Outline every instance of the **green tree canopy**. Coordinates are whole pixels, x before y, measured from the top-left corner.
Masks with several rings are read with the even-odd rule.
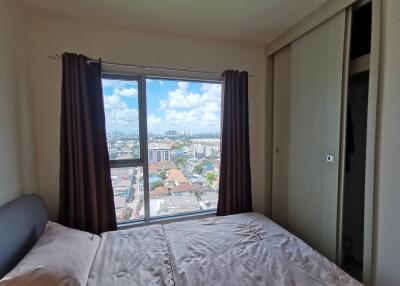
[[[207,180],[210,185],[216,180],[216,175],[213,173],[208,173],[207,176]]]
[[[196,174],[202,174],[203,172],[204,171],[202,166],[200,165],[196,165],[193,170]]]
[[[180,165],[185,165],[187,161],[187,159],[183,157],[179,157],[175,158],[176,163]]]
[[[166,173],[165,171],[161,171],[158,175],[163,181],[167,178]]]
[[[163,183],[162,182],[158,180],[158,181],[153,182],[151,185],[151,189],[154,190],[155,188],[163,186]]]

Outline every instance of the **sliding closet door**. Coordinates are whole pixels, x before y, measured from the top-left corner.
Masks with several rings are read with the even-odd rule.
[[[292,43],[291,48],[290,102],[289,145],[288,216],[288,228],[297,235],[330,259],[336,261],[336,249],[338,194],[339,162],[342,85],[345,31],[345,12],[342,12]]]
[[[289,142],[290,120],[290,93],[291,89],[290,80],[290,63],[291,53],[290,46],[287,47],[277,52],[274,56],[274,62],[273,101],[273,147],[274,145],[273,156],[272,185],[272,219],[283,227],[288,228],[288,203],[289,163]]]

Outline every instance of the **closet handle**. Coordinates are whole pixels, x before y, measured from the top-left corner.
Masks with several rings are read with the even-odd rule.
[[[330,163],[333,163],[334,161],[334,156],[332,155],[327,155],[326,157],[326,161]]]

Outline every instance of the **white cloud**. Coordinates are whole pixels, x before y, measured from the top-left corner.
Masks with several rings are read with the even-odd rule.
[[[207,101],[221,102],[221,95],[222,97],[221,91],[221,87],[223,87],[219,84],[213,84],[203,83],[201,87],[201,91],[205,92],[203,94],[206,102]]]
[[[220,112],[221,108],[220,103],[218,102],[207,102],[203,105],[205,106],[202,108],[204,112],[209,112],[211,113],[216,112]]]
[[[108,87],[115,87],[115,84],[112,80],[104,79],[102,81],[102,86],[103,88]]]
[[[168,100],[160,100],[160,106],[159,110],[162,110],[168,107]]]
[[[157,126],[161,123],[162,119],[159,117],[155,115],[152,114],[148,116],[147,120],[147,124],[149,128],[152,128]]]
[[[218,116],[214,113],[206,112],[207,113],[203,113],[201,119],[201,124],[206,125],[210,125],[214,127],[220,124],[220,117]]]
[[[178,82],[178,87],[174,90],[169,91],[166,98],[159,101],[160,107],[157,112],[148,115],[147,121],[149,133],[163,134],[167,130],[177,130],[181,132],[201,133],[216,132],[220,132],[221,104],[221,86],[217,84],[202,83],[200,88],[193,93],[189,82]],[[107,129],[110,132],[121,132],[127,134],[137,134],[139,130],[138,125],[138,110],[130,106],[131,99],[138,96],[136,86],[128,85],[122,85],[121,82],[113,82],[111,86],[112,94],[108,95],[104,94],[104,101]],[[159,84],[163,85],[164,81],[158,80]]]
[[[169,92],[169,96],[168,105],[169,108],[178,108],[182,107],[183,108],[189,108],[196,107],[200,105],[202,101],[202,98],[200,94],[191,93],[187,94],[184,93],[181,89],[177,89],[177,90]]]
[[[161,124],[168,129],[176,129],[180,131],[185,131],[194,133],[198,133],[215,132],[219,131],[220,127],[220,113],[203,112],[202,108],[196,108],[188,111],[178,111],[174,109],[167,109],[165,112],[165,119]]]
[[[198,122],[199,115],[198,110],[182,111],[177,111],[173,109],[167,109],[165,113],[165,119],[167,123],[167,124],[174,125],[192,125]]]
[[[103,79],[102,81],[102,85],[103,87],[120,88],[124,88],[126,85],[126,81],[111,79]]]
[[[149,132],[162,132],[162,130],[174,129],[180,131],[185,131],[194,133],[217,132],[220,130],[221,96],[221,86],[217,84],[202,83],[199,92],[192,92],[189,90],[190,86],[190,82],[178,82],[177,89],[169,91],[166,99],[160,101],[159,115],[164,110],[164,118],[157,117],[157,122],[154,118],[148,119],[149,128]]]
[[[122,97],[126,97],[130,98],[137,97],[138,93],[137,89],[135,88],[115,88],[113,91],[113,95],[122,96]]]
[[[126,134],[138,134],[139,130],[138,117],[138,110],[131,108],[128,107],[120,109],[111,109],[105,110],[106,122],[106,127],[108,131],[113,132],[120,132]]]
[[[122,109],[127,108],[127,107],[126,103],[122,101],[120,97],[117,95],[113,94],[110,96],[104,96],[104,104],[105,110],[118,109]]]
[[[208,102],[212,102],[220,104],[221,98],[221,86],[218,84],[208,84],[204,83],[201,85],[201,89],[202,93],[194,93],[188,91],[189,83],[187,82],[178,82],[178,88],[172,91],[168,91],[168,99],[160,102],[161,109],[170,108],[195,108],[208,103]]]
[[[189,86],[189,82],[185,82],[182,81],[178,82],[178,88],[182,90],[186,91]]]
[[[109,132],[119,132],[127,134],[138,134],[138,117],[138,110],[134,108],[130,108],[127,103],[122,100],[121,93],[117,92],[117,93],[114,92],[113,94],[108,96],[106,94],[104,97],[104,102],[106,122],[106,127]],[[123,96],[132,96],[132,91],[122,91],[122,94],[126,94]]]

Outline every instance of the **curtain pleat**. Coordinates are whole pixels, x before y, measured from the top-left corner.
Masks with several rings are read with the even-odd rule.
[[[250,160],[248,110],[248,73],[228,70],[223,73],[222,125],[221,154],[219,193],[217,215],[227,215],[252,211],[251,182]]]
[[[60,142],[60,186],[59,221],[66,226],[95,233],[99,233],[116,229],[116,220],[114,204],[105,126],[105,118],[102,91],[101,72],[101,64],[96,62],[88,62],[88,58],[82,55],[64,53],[62,59],[63,64]]]

